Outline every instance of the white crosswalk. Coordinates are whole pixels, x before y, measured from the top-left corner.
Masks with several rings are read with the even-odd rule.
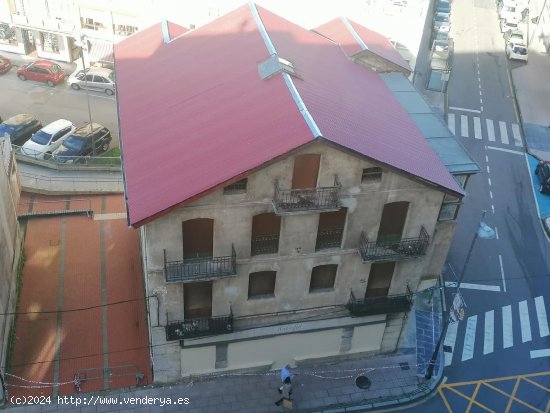
[[[512,145],[516,147],[523,147],[520,128],[517,123],[509,123],[502,121],[496,121],[486,118],[484,120],[478,116],[451,113],[447,113],[447,123],[449,128],[453,134],[466,138],[470,137],[479,140],[487,139],[490,142],[499,142],[505,145]]]
[[[452,349],[452,352],[445,352],[445,367],[455,362],[471,360],[477,356],[492,354],[496,350],[508,349],[516,345],[533,341],[533,338],[542,338],[550,335],[547,313],[543,295],[530,300],[525,300],[513,305],[506,305],[500,308],[488,311],[481,317],[478,324],[478,315],[473,315],[460,322],[450,323],[444,341],[444,346]],[[550,357],[550,348],[538,348],[530,351],[531,358],[544,357]],[[459,351],[455,347],[457,339],[462,336],[464,340],[458,340],[458,344],[462,343],[462,349],[461,356],[455,356]],[[477,350],[475,344],[481,339],[483,351]],[[519,321],[519,326],[512,321],[515,315]],[[515,336],[519,339],[514,340]]]

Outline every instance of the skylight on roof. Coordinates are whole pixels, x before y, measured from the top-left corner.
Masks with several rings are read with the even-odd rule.
[[[284,72],[294,76],[299,77],[292,63],[276,54],[273,54],[266,60],[258,64],[258,68],[259,74],[262,79],[267,79],[277,74]]]

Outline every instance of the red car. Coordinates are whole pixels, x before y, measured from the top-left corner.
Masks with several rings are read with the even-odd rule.
[[[23,81],[29,79],[44,82],[48,84],[51,87],[64,81],[65,75],[64,70],[57,64],[53,62],[45,60],[38,60],[34,62],[23,66],[18,69],[17,72],[18,77]]]
[[[10,60],[2,56],[0,56],[0,74],[3,74],[7,72],[11,69],[12,65]]]

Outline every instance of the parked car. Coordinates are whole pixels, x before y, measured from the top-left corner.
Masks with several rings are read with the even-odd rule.
[[[550,162],[541,160],[535,169],[535,173],[538,177],[539,183],[540,184],[539,188],[539,192],[545,194],[550,194]]]
[[[501,33],[505,33],[509,31],[517,30],[518,28],[518,24],[517,20],[501,20],[500,24],[501,32]]]
[[[449,32],[450,30],[450,23],[448,22],[434,21],[433,27],[435,31],[436,30],[445,32]]]
[[[21,146],[37,131],[42,128],[42,123],[31,115],[27,114],[20,114],[5,120],[4,122],[0,124],[0,137],[4,137],[6,134],[9,136],[10,140],[13,145]]]
[[[504,35],[505,40],[508,44],[508,42],[525,44],[525,41],[524,34],[521,30],[517,29],[513,30],[507,31]]]
[[[63,163],[71,163],[80,161],[82,157],[87,156],[98,155],[108,150],[112,139],[110,131],[105,127],[97,123],[89,124],[90,123],[78,128],[69,135],[53,153],[52,157],[55,161]]]
[[[0,55],[0,74],[3,74],[7,72],[11,69],[12,65],[10,60]]]
[[[22,147],[22,153],[32,156],[39,159],[50,159],[52,152],[60,146],[65,138],[76,129],[72,122],[64,119],[60,119],[47,125],[31,136],[31,137]]]
[[[436,13],[451,13],[451,6],[449,2],[445,0],[439,0],[436,6]]]
[[[45,60],[38,60],[32,63],[24,65],[17,70],[17,74],[20,80],[24,81],[28,79],[47,83],[48,86],[52,87],[64,81],[65,74],[64,70],[57,64],[53,62]]]
[[[115,75],[113,70],[105,68],[89,68],[73,73],[68,79],[68,83],[74,90],[85,89],[103,92],[108,95],[112,95],[116,92],[115,79]]]
[[[445,22],[450,22],[450,13],[436,12],[434,16],[434,21]]]
[[[506,52],[508,59],[513,60],[521,60],[527,62],[528,60],[528,53],[527,48],[526,46],[522,44],[509,42],[506,48]]]

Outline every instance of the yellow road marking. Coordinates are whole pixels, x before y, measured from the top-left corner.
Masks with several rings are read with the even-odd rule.
[[[446,389],[456,394],[460,397],[470,402],[469,403],[464,413],[469,413],[474,405],[484,410],[492,413],[496,413],[488,407],[476,400],[480,389],[482,385],[508,398],[508,401],[505,413],[509,413],[514,402],[518,403],[530,409],[531,411],[539,413],[550,413],[550,399],[548,402],[545,411],[540,410],[526,402],[516,396],[520,385],[522,381],[528,384],[532,385],[550,393],[550,389],[539,383],[531,379],[535,377],[550,376],[550,371],[535,373],[480,380],[476,380],[453,383],[443,383],[438,388],[438,393],[447,409],[448,413],[455,413],[449,402],[444,391]],[[491,383],[502,382],[516,380],[511,394],[492,385]],[[472,395],[468,396],[456,388],[469,385],[474,385],[476,386]]]

